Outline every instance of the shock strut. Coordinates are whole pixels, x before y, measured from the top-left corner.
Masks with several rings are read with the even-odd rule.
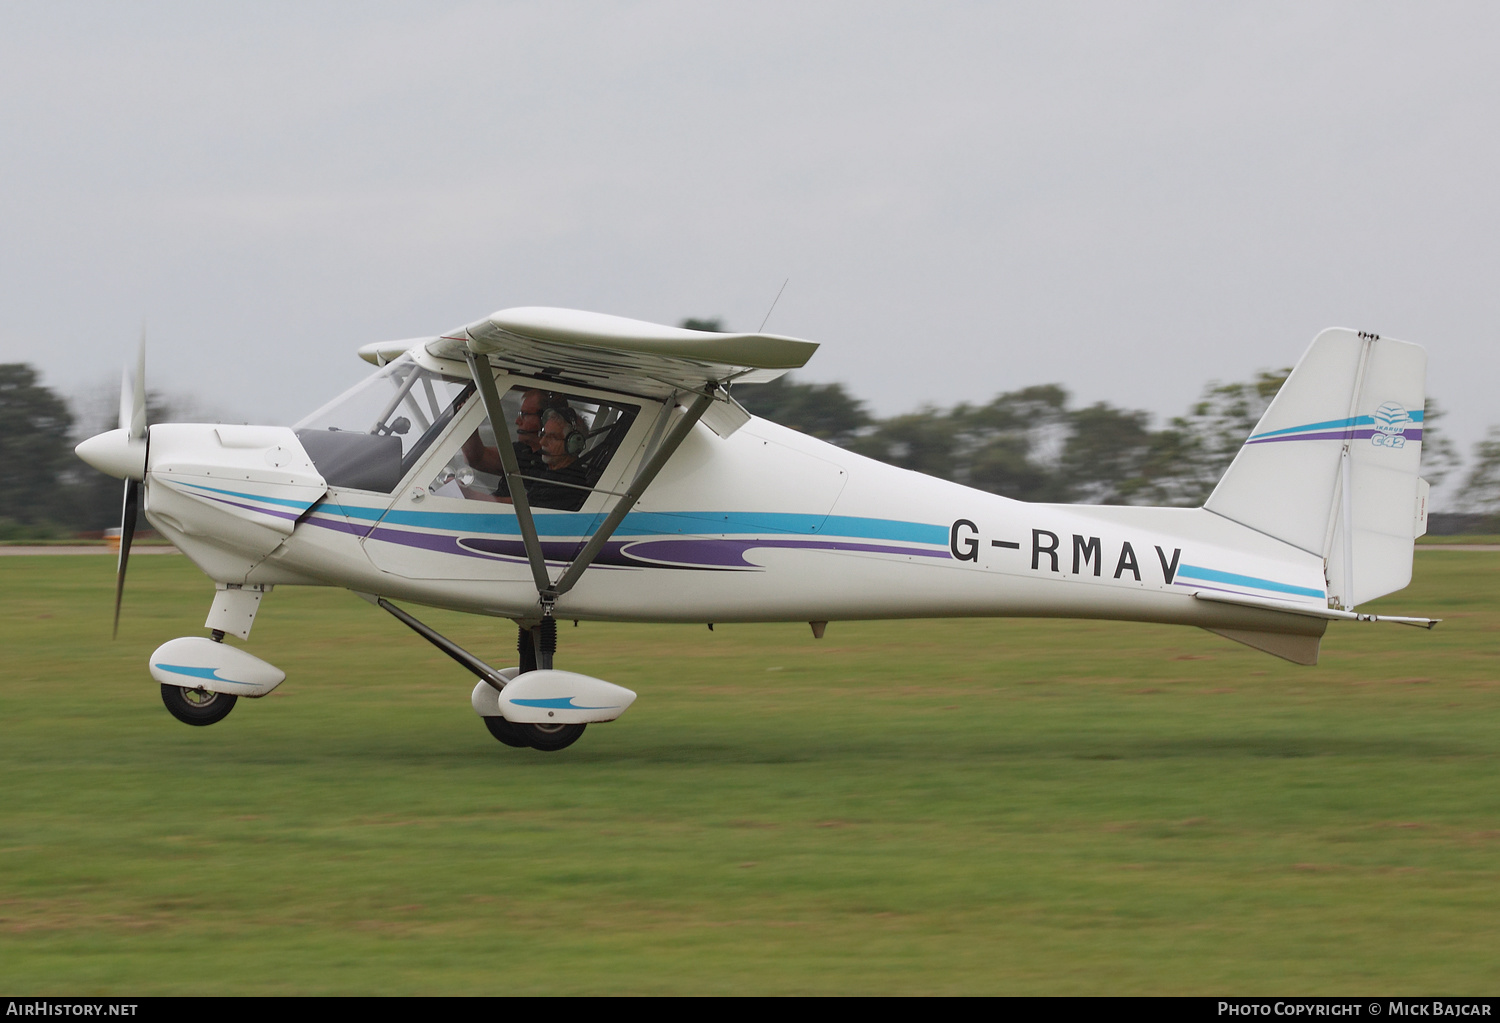
[[[557,623],[555,617],[549,615],[543,618],[538,627],[538,651],[537,660],[538,668],[549,671],[553,665],[553,659],[557,645]]]
[[[517,649],[520,661],[519,667],[521,673],[541,669],[546,670],[551,668],[557,645],[557,622],[553,616],[543,617],[539,625],[532,628],[518,627]]]

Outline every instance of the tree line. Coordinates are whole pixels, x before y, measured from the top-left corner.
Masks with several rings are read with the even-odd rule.
[[[984,405],[961,403],[948,408],[930,406],[886,419],[876,418],[840,384],[809,384],[785,376],[770,384],[737,388],[734,397],[753,413],[875,459],[1024,501],[1197,507],[1207,498],[1291,371],[1261,371],[1251,381],[1207,384],[1201,397],[1181,415],[1154,429],[1150,412],[1117,407],[1103,402],[1075,408],[1067,390],[1059,384],[1038,385],[1000,394]],[[1460,474],[1463,480],[1451,504],[1458,512],[1500,516],[1500,426],[1493,427],[1477,446],[1466,475],[1453,442],[1441,431],[1442,409],[1429,397],[1423,423],[1422,474],[1435,488]]]
[[[121,513],[122,482],[93,469],[74,456],[73,447],[82,439],[116,425],[117,405],[103,394],[68,400],[42,384],[38,372],[28,364],[0,364],[0,540],[61,539],[118,526]],[[182,421],[189,404],[154,392],[147,395],[148,422]]]
[[[841,384],[804,383],[787,374],[773,383],[735,388],[734,395],[750,412],[871,458],[1023,501],[1196,506],[1207,497],[1291,370],[1262,371],[1249,381],[1207,384],[1201,397],[1181,415],[1156,428],[1149,413],[1099,402],[1077,408],[1063,385],[1046,383],[1003,393],[984,404],[930,405],[888,418],[878,418]],[[42,384],[36,370],[27,364],[0,364],[0,540],[57,538],[106,529],[119,523],[120,483],[79,462],[71,450],[78,440],[114,425],[98,401],[71,402]],[[1500,425],[1478,443],[1451,505],[1458,511],[1500,517]],[[1461,471],[1460,457],[1441,429],[1442,411],[1429,398],[1424,421],[1423,474],[1435,487]],[[148,398],[149,422],[182,421],[187,404],[153,392]],[[721,330],[719,320],[685,320],[682,326]]]
[[[1015,499],[1038,502],[1196,506],[1206,499],[1291,372],[1288,366],[1241,382],[1209,382],[1198,401],[1157,429],[1149,412],[1118,407],[1102,402],[1078,408],[1061,384],[1036,385],[1000,394],[984,405],[962,403],[946,408],[931,405],[886,419],[875,418],[842,384],[803,384],[789,374],[769,384],[742,387],[733,394],[752,413],[875,459]],[[1459,512],[1500,517],[1500,426],[1494,426],[1476,447],[1471,466],[1452,503]],[[1424,408],[1422,474],[1435,489],[1461,471],[1461,460],[1453,443],[1442,431],[1443,409],[1430,397]],[[703,330],[723,330],[719,319],[689,319],[680,325]]]

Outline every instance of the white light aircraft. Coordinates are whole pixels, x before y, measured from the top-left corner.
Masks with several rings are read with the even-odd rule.
[[[359,351],[378,371],[293,427],[145,423],[144,352],[122,388],[121,426],[77,446],[83,460],[126,481],[115,607],[115,626],[138,510],[217,585],[204,636],[170,639],[148,661],[169,711],[191,725],[219,722],[240,697],[264,697],[286,675],[224,637],[248,638],[262,599],[276,585],[344,586],[390,613],[479,677],[470,702],[496,739],[511,746],[561,750],[593,723],[617,719],[636,697],[628,688],[554,667],[558,620],[715,623],[808,621],[819,637],[828,621],[969,616],[1036,616],[1191,624],[1300,664],[1313,664],[1330,620],[1391,621],[1431,628],[1433,620],[1360,614],[1354,608],[1410,582],[1414,539],[1425,531],[1428,484],[1419,478],[1426,354],[1417,345],[1338,328],[1314,340],[1205,505],[1196,509],[1028,504],[882,464],[748,414],[729,392],[804,366],[818,346],[781,335],[700,332],[593,313],[537,307],[507,309],[442,336],[370,345]],[[518,666],[497,669],[437,633],[392,600],[507,618],[518,624]]]

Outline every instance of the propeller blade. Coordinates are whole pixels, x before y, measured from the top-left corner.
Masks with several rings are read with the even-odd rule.
[[[127,436],[134,441],[147,441],[147,427],[145,377],[145,330],[143,326],[133,375],[128,366],[122,378],[120,413],[120,428],[127,431]],[[114,611],[113,636],[117,638],[120,613],[129,555],[138,516],[141,482],[128,477],[125,481],[122,506],[120,543]]]
[[[145,371],[145,334],[143,329],[133,374],[128,366],[122,376],[119,421],[119,428],[127,431],[128,436],[135,441],[146,437],[146,396],[144,379]]]
[[[122,510],[120,545],[117,568],[117,583],[115,596],[113,637],[117,638],[120,613],[126,572],[130,550],[137,519],[139,500],[140,481],[128,478],[125,482]]]

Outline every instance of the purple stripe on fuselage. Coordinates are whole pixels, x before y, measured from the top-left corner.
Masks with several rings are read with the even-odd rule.
[[[368,533],[367,538],[412,547],[436,551],[442,553],[474,557],[479,556],[461,547],[458,537],[438,534],[399,530],[377,526]]]
[[[330,518],[314,515],[305,520],[309,524],[336,531],[343,532],[359,536],[363,536],[368,533],[371,527],[363,523],[357,524],[350,522],[346,519]]]
[[[724,568],[753,568],[762,567],[745,560],[744,554],[754,548],[769,548],[863,552],[942,558],[952,558],[949,551],[908,547],[897,547],[847,541],[786,539],[669,539],[640,541],[627,545],[625,556],[665,567],[686,566]]]
[[[611,540],[606,543],[593,563],[598,567],[715,570],[754,569],[764,567],[744,559],[747,552],[756,548],[772,548],[869,553],[951,559],[950,551],[834,540],[770,539],[673,538],[653,540]],[[523,540],[488,537],[461,537],[376,526],[368,531],[368,538],[390,543],[472,558],[499,559],[523,563],[528,559]],[[574,559],[587,541],[583,538],[540,542],[544,560],[564,565]],[[367,527],[323,516],[313,516],[305,521],[324,528],[364,536]]]
[[[523,563],[527,560],[523,542],[459,537],[448,535],[396,529],[320,516],[313,516],[305,520],[310,524],[336,531],[399,545],[436,551],[441,553],[487,560],[514,560]],[[543,544],[544,556],[550,561],[565,563],[582,545],[582,541],[569,541],[561,544]],[[565,555],[553,548],[566,549]]]
[[[525,562],[528,558],[523,541],[485,537],[464,537],[459,539],[459,545],[473,556],[499,557]],[[566,565],[580,552],[587,540],[579,539],[562,541],[539,541],[544,560]],[[625,542],[613,541],[606,543],[594,561],[594,565],[611,566],[627,565],[631,563],[618,557]]]

